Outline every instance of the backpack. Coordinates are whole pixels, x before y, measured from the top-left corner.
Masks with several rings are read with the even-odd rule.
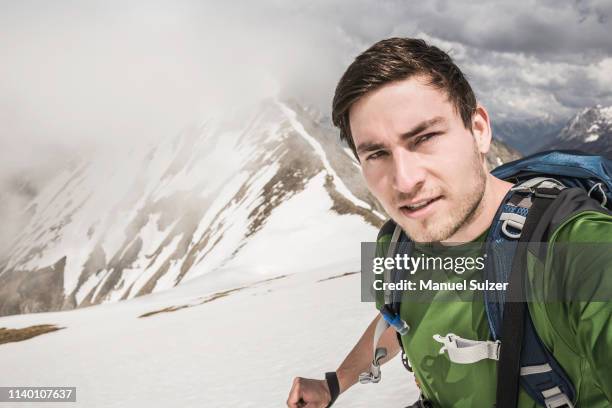
[[[516,408],[519,382],[530,396],[541,405],[548,408],[573,407],[576,397],[575,389],[571,381],[537,334],[525,301],[515,301],[524,298],[523,273],[526,263],[526,247],[544,261],[547,254],[536,244],[548,241],[549,234],[571,217],[585,211],[595,211],[612,214],[612,160],[575,151],[549,151],[535,154],[503,165],[493,170],[491,175],[516,184],[505,197],[494,218],[485,242],[487,251],[502,243],[507,249],[502,262],[494,262],[492,256],[486,259],[484,274],[490,282],[508,283],[508,291],[484,292],[485,308],[492,340],[486,341],[467,340],[451,334],[434,338],[442,344],[452,362],[469,363],[485,358],[490,358],[498,361],[496,408]],[[385,304],[380,308],[381,316],[375,330],[373,346],[373,359],[369,371],[360,375],[360,383],[380,382],[380,360],[386,356],[386,349],[377,346],[384,331],[390,326],[394,327],[399,339],[411,329],[400,317],[401,293],[385,293]],[[379,237],[392,234],[387,256],[394,257],[399,245],[410,249],[409,240],[398,225],[389,219],[380,230]],[[393,270],[384,270],[384,281],[398,282],[401,274]],[[503,342],[503,333],[512,333],[513,341]],[[407,360],[402,346],[402,360],[408,369]],[[420,401],[418,406],[425,406],[426,402]]]

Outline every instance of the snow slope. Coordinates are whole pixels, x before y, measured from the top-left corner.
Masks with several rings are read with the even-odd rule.
[[[346,262],[337,265],[257,283],[204,304],[142,318],[137,316],[173,305],[196,304],[207,298],[208,283],[195,279],[168,291],[115,303],[110,303],[69,311],[0,317],[0,327],[18,328],[36,324],[51,323],[67,328],[20,342],[0,345],[0,386],[77,386],[77,403],[51,403],[53,407],[198,407],[284,407],[293,376],[322,378],[324,372],[335,369],[375,315],[373,304],[359,302],[359,273],[322,281],[318,280],[357,270],[357,262]],[[380,384],[356,385],[337,400],[336,407],[403,407],[418,396],[412,377],[396,358],[383,367],[383,380]],[[353,241],[351,252],[358,261],[359,243]],[[2,407],[25,407],[24,403],[0,403]]]

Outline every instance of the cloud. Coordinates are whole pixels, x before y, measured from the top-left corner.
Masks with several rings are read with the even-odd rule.
[[[173,135],[191,123],[197,123],[210,111],[272,95],[294,98],[328,113],[337,80],[355,56],[376,41],[391,36],[420,36],[450,52],[471,80],[481,100],[489,106],[494,117],[566,117],[579,107],[600,103],[611,104],[611,57],[612,7],[608,1],[559,2],[555,0],[514,2],[485,0],[412,2],[393,0],[326,0],[298,1],[262,0],[257,2],[141,1],[41,2],[25,0],[0,4],[0,153],[0,180],[39,165],[40,169],[84,150],[121,148],[125,142],[142,143]]]
[[[484,1],[426,2],[416,7],[406,7],[402,17],[407,25],[413,26],[443,40],[457,42],[488,51],[525,53],[534,55],[568,53],[578,54],[612,52],[612,45],[607,39],[607,34],[612,27],[612,22],[608,17],[610,7],[605,8],[600,5],[575,4],[570,2],[528,0],[519,2],[511,2],[500,0]]]

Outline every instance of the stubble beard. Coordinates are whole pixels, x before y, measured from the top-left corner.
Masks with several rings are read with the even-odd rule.
[[[427,223],[416,228],[408,226],[402,226],[404,230],[413,241],[418,242],[438,242],[446,240],[453,235],[463,227],[467,225],[482,212],[482,203],[486,188],[486,173],[478,159],[480,155],[477,151],[472,161],[472,174],[467,178],[473,182],[469,193],[462,197],[457,206],[446,215],[437,215],[433,220],[427,220]]]

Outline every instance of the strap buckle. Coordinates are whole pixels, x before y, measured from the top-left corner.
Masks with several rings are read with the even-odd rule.
[[[387,352],[386,348],[377,348],[375,354],[374,358],[371,364],[370,369],[368,372],[361,373],[359,376],[359,382],[363,384],[370,383],[377,383],[381,380],[380,360],[387,356]]]
[[[543,396],[545,397],[544,402],[546,408],[574,408],[574,406],[567,396],[557,387],[553,387],[553,388],[542,392]]]
[[[441,354],[447,353],[451,362],[461,364],[468,364],[475,363],[484,359],[499,360],[499,356],[501,345],[501,341],[484,341],[465,339],[458,336],[452,333],[450,333],[445,336],[441,336],[437,334],[433,336],[434,340],[443,344],[439,352]]]
[[[500,215],[499,220],[503,222],[501,230],[505,235],[512,239],[516,239],[520,238],[522,231],[524,225],[527,217],[517,213],[508,212],[504,212]],[[512,227],[518,231],[517,233],[512,232],[508,230],[508,226]]]
[[[558,196],[560,189],[556,188],[547,188],[539,187],[535,190],[534,195],[537,197],[541,198],[554,199]]]
[[[517,184],[510,189],[513,191],[524,192],[532,194],[535,192],[536,188],[551,188],[562,189],[566,187],[559,181],[553,178],[545,177],[534,177]]]

